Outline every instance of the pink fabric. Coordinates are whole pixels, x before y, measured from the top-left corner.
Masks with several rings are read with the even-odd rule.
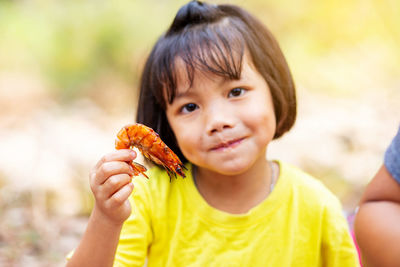
[[[355,214],[351,214],[347,216],[347,220],[349,225],[350,232],[354,243],[357,251],[358,252],[358,256],[360,264],[361,267],[362,267],[361,257],[361,253],[358,245],[356,239],[354,231],[354,222]]]

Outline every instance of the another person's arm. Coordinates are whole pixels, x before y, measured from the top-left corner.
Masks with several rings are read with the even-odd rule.
[[[400,266],[400,164],[400,128],[398,133],[385,153],[385,159],[384,163],[367,187],[362,197],[359,210],[356,217],[355,224],[355,230],[356,238],[362,254],[363,265],[367,267],[380,266],[378,267]]]
[[[113,266],[115,254],[122,226],[124,222],[129,216],[131,212],[131,207],[128,198],[134,188],[131,182],[131,176],[133,173],[127,162],[132,161],[136,156],[135,152],[128,150],[118,150],[103,157],[92,170],[90,177],[90,185],[96,201],[85,232],[79,245],[68,262],[66,267],[79,266],[94,266],[98,267],[105,266]]]

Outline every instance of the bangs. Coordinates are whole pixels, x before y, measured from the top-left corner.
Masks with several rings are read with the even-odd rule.
[[[155,77],[157,77],[157,82],[163,89],[164,95],[154,92],[158,99],[159,104],[165,109],[167,100],[171,104],[176,94],[177,82],[177,74],[186,71],[190,86],[192,86],[195,74],[198,71],[207,74],[216,75],[231,80],[235,80],[240,79],[241,75],[243,57],[245,49],[245,42],[243,36],[235,27],[231,27],[227,17],[219,22],[213,24],[197,25],[189,29],[185,28],[180,34],[173,33],[168,33],[160,39],[157,44],[156,55],[159,55],[154,65]],[[179,59],[183,64],[176,64]]]

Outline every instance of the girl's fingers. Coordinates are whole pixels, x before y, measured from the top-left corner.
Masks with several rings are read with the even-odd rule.
[[[113,161],[109,162],[105,162],[97,169],[93,183],[96,185],[101,185],[105,183],[109,178],[115,175],[122,174],[133,175],[133,171],[129,164],[125,162],[117,161]]]
[[[104,182],[104,184],[100,187],[102,187],[103,195],[108,198],[110,197],[127,184],[131,182],[132,179],[130,175],[126,174],[118,174],[112,176]]]
[[[122,187],[122,188],[114,193],[107,201],[106,205],[110,208],[115,208],[120,206],[124,204],[124,203],[128,198],[132,192],[134,187],[132,183],[130,182]]]
[[[122,150],[117,150],[103,156],[97,163],[95,167],[95,169],[102,167],[100,166],[106,162],[117,161],[123,161],[128,162],[133,161],[136,157],[137,156],[135,151],[130,149],[120,149]]]
[[[96,164],[92,169],[89,176],[90,184],[93,190],[95,186],[96,186],[105,182],[104,181],[110,176],[106,176],[104,172],[102,174],[101,170],[103,165],[108,162],[116,161],[125,162],[129,162],[133,161],[136,157],[136,152],[130,149],[120,149],[122,150],[117,150],[103,156]]]

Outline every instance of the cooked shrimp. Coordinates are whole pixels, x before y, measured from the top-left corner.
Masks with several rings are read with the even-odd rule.
[[[137,123],[123,127],[118,133],[115,143],[115,149],[131,149],[135,147],[148,159],[159,165],[163,166],[167,171],[170,178],[171,178],[172,174],[176,177],[176,173],[185,178],[185,175],[182,169],[186,169],[176,154],[165,144],[154,130],[142,124]],[[144,172],[147,170],[144,166],[132,161],[130,165],[134,168],[135,175],[142,174],[148,178]]]

